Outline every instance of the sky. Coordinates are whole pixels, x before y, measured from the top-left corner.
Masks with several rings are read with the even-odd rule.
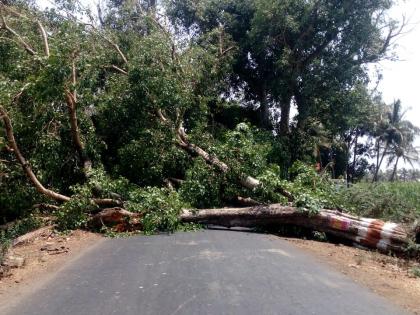
[[[384,99],[387,103],[391,103],[396,99],[401,99],[403,107],[408,109],[405,118],[420,127],[420,0],[408,0],[404,1],[400,0],[398,6],[394,7],[390,13],[391,16],[396,19],[401,19],[404,14],[409,20],[409,26],[406,28],[412,31],[400,37],[397,41],[396,53],[400,61],[384,61],[379,64],[383,72],[383,78],[378,88],[382,93]],[[420,147],[420,136],[416,140],[416,145]]]

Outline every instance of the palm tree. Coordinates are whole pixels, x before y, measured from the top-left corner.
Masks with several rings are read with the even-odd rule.
[[[394,163],[394,168],[389,181],[394,181],[397,170],[398,163],[402,158],[405,163],[410,164],[414,168],[413,163],[419,160],[419,149],[413,145],[416,135],[420,134],[420,129],[415,126],[407,121],[401,121],[400,124],[400,130],[399,128],[401,138],[397,141],[394,141],[391,145],[391,149],[388,153],[389,157],[388,162],[388,166]]]
[[[396,175],[398,163],[402,159],[404,162],[410,164],[414,169],[414,162],[420,161],[419,160],[419,149],[413,146],[412,147],[412,143],[407,143],[405,144],[397,145],[393,147],[391,151],[389,153],[390,155],[388,161],[388,166],[394,163],[393,171],[389,180],[394,181]]]
[[[377,154],[377,160],[374,178],[373,181],[378,181],[378,172],[386,155],[392,154],[397,158],[398,156],[403,157],[399,152],[407,150],[414,140],[414,136],[418,133],[419,129],[410,122],[406,120],[403,120],[406,110],[402,111],[401,101],[397,99],[390,107],[389,105],[385,120],[381,118],[376,129],[377,137],[377,142],[376,146]],[[381,142],[383,149],[381,154]],[[393,150],[389,150],[391,146]]]

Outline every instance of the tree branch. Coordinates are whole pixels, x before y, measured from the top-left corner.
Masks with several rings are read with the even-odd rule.
[[[46,56],[49,57],[50,55],[50,51],[49,47],[47,34],[43,26],[40,21],[37,21],[37,23],[38,27],[39,27],[43,42],[44,50]]]
[[[45,188],[35,175],[30,165],[26,160],[22,154],[15,139],[12,124],[7,112],[4,107],[0,105],[0,120],[2,120],[4,126],[6,131],[6,136],[8,140],[10,146],[16,158],[21,165],[24,172],[28,178],[33,184],[37,191],[51,199],[62,202],[70,201],[71,197],[58,193],[49,189]],[[91,201],[99,206],[120,206],[124,203],[120,200],[108,199],[96,198],[92,198]]]
[[[16,158],[21,165],[23,170],[28,178],[33,184],[37,190],[39,192],[43,194],[52,199],[59,201],[69,201],[70,197],[63,195],[48,189],[44,187],[33,172],[31,167],[24,157],[21,153],[18,146],[14,136],[13,128],[8,114],[4,108],[0,104],[0,118],[3,122],[6,131],[6,135],[10,146],[11,147]]]
[[[191,155],[201,156],[205,161],[209,164],[219,169],[222,173],[228,173],[231,169],[227,164],[223,162],[215,155],[211,155],[207,152],[198,146],[194,144],[189,142],[188,137],[182,125],[182,119],[179,117],[180,123],[176,130],[176,137],[177,141],[176,144],[182,149]],[[239,178],[239,183],[244,187],[252,190],[257,188],[261,186],[261,182],[257,179],[251,176],[245,174],[241,174]],[[290,201],[294,201],[294,196],[289,192],[281,187],[278,192],[284,196]],[[157,113],[162,123],[168,123],[168,119],[164,116],[162,111],[158,108]]]
[[[18,41],[24,48],[29,54],[33,56],[36,55],[36,51],[27,43],[26,42],[20,35],[7,24],[5,18],[1,12],[0,10],[0,17],[2,21],[2,28],[3,28],[8,31],[17,38]]]
[[[72,138],[79,156],[83,163],[83,168],[87,176],[92,167],[92,163],[89,158],[87,158],[84,145],[81,139],[80,135],[80,131],[78,126],[76,110],[76,102],[74,96],[68,89],[65,93],[66,95],[66,100],[69,116],[70,121],[71,131]]]
[[[119,68],[119,67],[115,65],[111,65],[110,67],[120,73],[126,75],[128,75],[128,72],[125,70],[121,68]]]
[[[128,61],[124,53],[123,53],[118,45],[106,37],[104,36],[102,37],[116,50],[123,60],[125,64],[128,64]]]

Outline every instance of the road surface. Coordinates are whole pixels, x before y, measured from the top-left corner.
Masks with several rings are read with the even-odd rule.
[[[67,265],[42,287],[21,301],[4,315],[109,315],[113,314],[132,315],[175,315],[227,314],[232,315],[268,314],[297,315],[315,314],[326,315],[333,314],[396,315],[405,313],[385,300],[317,261],[309,255],[276,237],[262,234],[224,230],[205,230],[192,233],[177,233],[172,235],[142,236],[105,240],[73,262]]]

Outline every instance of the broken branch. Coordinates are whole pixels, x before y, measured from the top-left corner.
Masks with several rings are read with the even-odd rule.
[[[11,147],[16,158],[21,165],[23,170],[29,179],[33,184],[37,190],[39,192],[43,194],[52,199],[59,201],[69,201],[70,197],[63,195],[48,189],[44,187],[33,172],[31,167],[24,157],[21,153],[18,146],[14,136],[13,128],[9,117],[5,109],[0,105],[0,117],[2,120],[6,131],[6,135],[10,146]]]
[[[26,42],[18,33],[7,24],[4,16],[3,16],[0,11],[0,17],[2,21],[2,28],[6,29],[8,31],[17,38],[18,41],[24,48],[29,54],[33,56],[36,55],[36,51],[27,43]]]
[[[47,34],[43,26],[40,22],[41,21],[37,21],[37,24],[40,30],[41,36],[43,41],[44,51],[46,56],[49,57],[50,55],[50,51],[49,47]]]

